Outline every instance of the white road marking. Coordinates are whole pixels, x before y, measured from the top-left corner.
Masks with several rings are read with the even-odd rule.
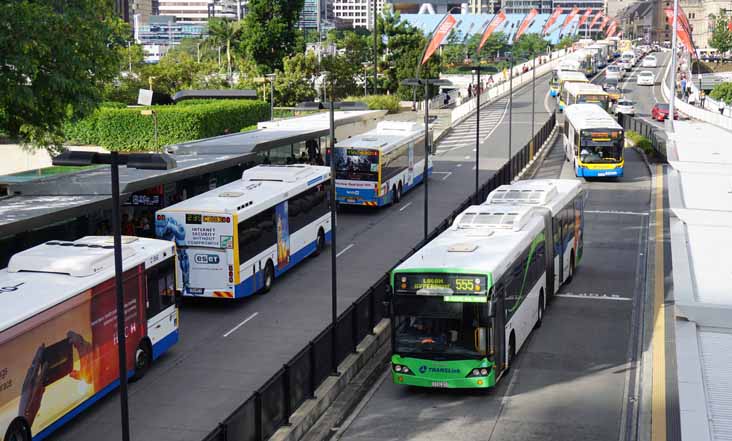
[[[649,216],[649,213],[643,212],[618,211],[614,210],[585,210],[585,213],[600,214],[611,214],[628,215],[645,216]]]
[[[460,163],[456,164],[456,167],[461,167],[462,165],[463,164]]]
[[[591,293],[580,293],[576,294],[572,293],[563,293],[561,294],[555,294],[556,297],[570,298],[593,299],[605,300],[624,301],[632,301],[632,298],[621,297],[615,294],[609,295],[611,294]]]
[[[258,312],[255,312],[252,314],[240,323],[230,330],[224,334],[223,335],[224,339],[230,335],[248,322],[253,319],[258,315]]]
[[[353,245],[355,244],[351,243],[339,252],[336,254],[336,258],[339,257],[347,251],[353,247],[355,246]]]
[[[400,212],[403,211],[413,203],[411,202],[410,202],[406,204],[399,209]]]
[[[444,181],[453,173],[451,172],[447,172],[447,174],[441,179]]]

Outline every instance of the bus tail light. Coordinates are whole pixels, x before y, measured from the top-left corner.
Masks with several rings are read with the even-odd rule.
[[[228,268],[229,279],[229,283],[233,283],[234,278],[233,275],[233,265],[229,265]]]

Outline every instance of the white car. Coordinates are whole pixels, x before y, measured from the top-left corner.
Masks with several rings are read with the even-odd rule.
[[[618,81],[622,79],[624,73],[624,69],[620,66],[617,64],[613,64],[608,66],[605,73],[605,77],[608,79],[614,79],[618,80]]]
[[[655,75],[653,72],[649,71],[640,71],[642,72],[638,73],[637,80],[637,85],[644,85],[653,86],[655,83]]]
[[[643,59],[642,63],[642,67],[656,68],[657,66],[657,60],[655,56],[649,55]]]
[[[614,110],[616,114],[626,114],[631,116],[635,114],[635,104],[632,100],[626,99],[620,99],[616,104]]]

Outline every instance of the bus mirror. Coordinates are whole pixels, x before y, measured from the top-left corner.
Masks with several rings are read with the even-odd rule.
[[[495,304],[496,304],[495,300],[492,300],[487,303],[487,316],[491,318],[495,317]]]

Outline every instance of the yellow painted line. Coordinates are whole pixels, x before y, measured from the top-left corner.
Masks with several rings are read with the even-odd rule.
[[[663,204],[663,168],[658,164],[655,179],[656,204],[655,217],[655,254],[654,309],[654,326],[652,340],[653,355],[652,366],[653,370],[652,377],[652,412],[651,441],[666,441],[666,377],[665,354],[665,321],[664,290],[664,250],[663,215],[664,211]]]

